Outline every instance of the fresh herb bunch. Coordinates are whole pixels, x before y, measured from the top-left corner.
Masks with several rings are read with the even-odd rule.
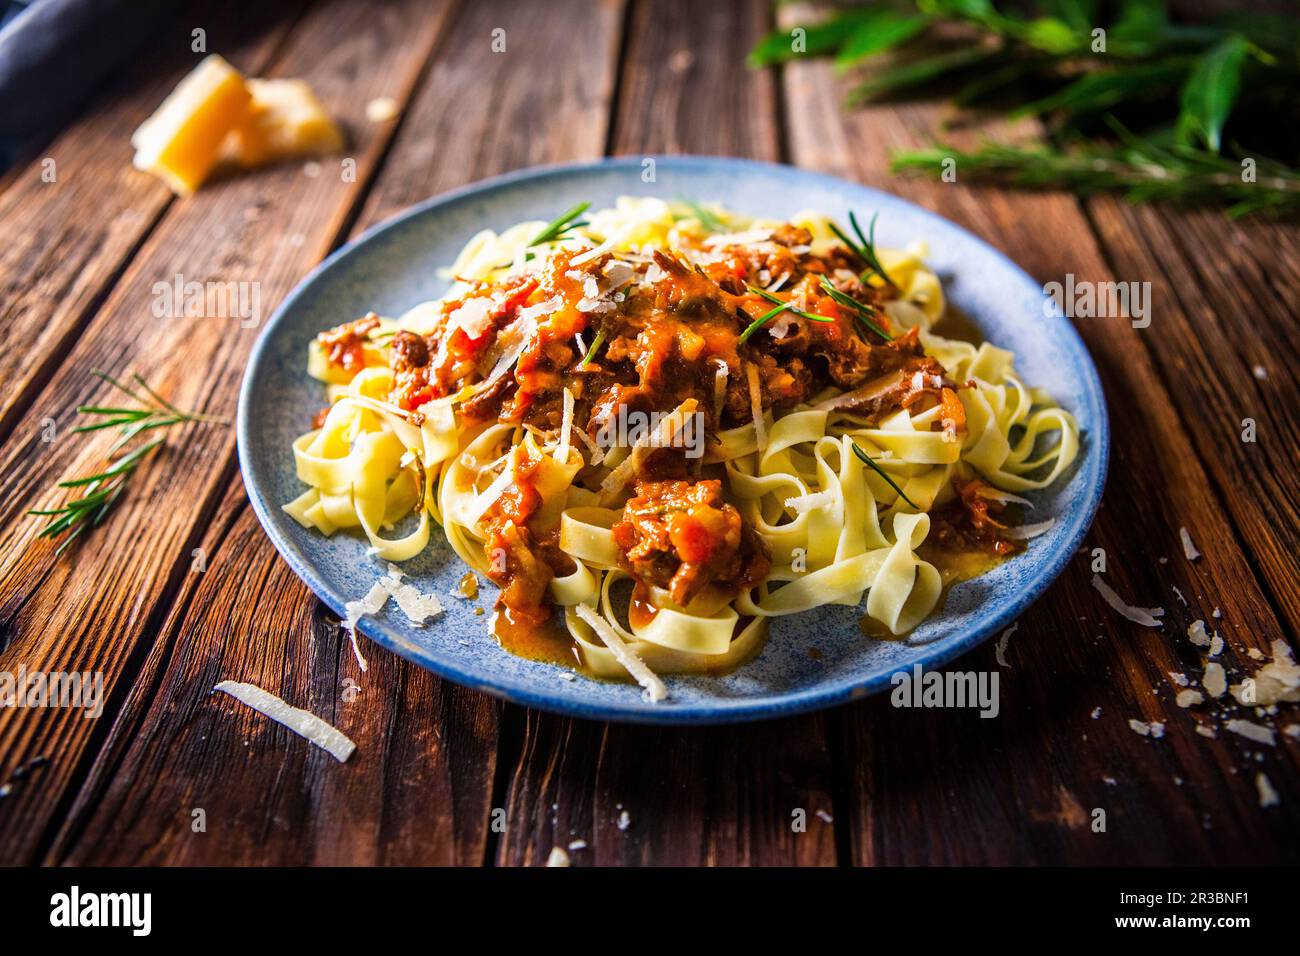
[[[944,159],[955,159],[962,174],[1019,186],[1124,191],[1130,199],[1211,202],[1227,205],[1232,215],[1263,210],[1276,215],[1300,213],[1300,169],[1266,155],[1295,156],[1300,118],[1300,19],[1244,13],[1204,24],[1174,23],[1162,0],[1040,0],[1018,4],[988,0],[897,0],[833,8],[797,36],[792,29],[775,31],[750,52],[751,65],[761,66],[806,56],[830,55],[841,72],[865,65],[871,69],[849,94],[849,104],[943,88],[958,106],[1006,110],[1011,117],[1038,116],[1047,124],[1047,140],[1041,147],[1024,149],[992,143],[973,153],[939,145],[930,150],[895,152],[894,169],[941,172]],[[873,58],[890,51],[888,63]]]
[[[109,465],[99,473],[82,478],[60,481],[57,488],[82,489],[81,496],[71,499],[59,508],[29,510],[29,514],[52,519],[38,536],[52,539],[67,535],[56,550],[59,555],[87,529],[98,526],[117,502],[137,468],[149,453],[165,441],[162,437],[155,438],[123,455],[117,456],[132,439],[146,432],[187,422],[228,424],[227,419],[183,411],[165,400],[138,374],[132,377],[137,389],[130,388],[102,371],[93,370],[93,374],[136,402],[138,407],[79,405],[77,412],[84,415],[97,416],[101,419],[72,429],[75,434],[119,427],[120,435],[108,452]]]

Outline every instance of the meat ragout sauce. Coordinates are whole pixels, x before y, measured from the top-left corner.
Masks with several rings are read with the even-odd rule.
[[[557,249],[534,271],[471,283],[460,298],[444,302],[430,335],[399,331],[392,337],[393,403],[411,412],[437,397],[473,392],[456,406],[461,417],[475,423],[510,422],[553,434],[562,425],[564,388],[575,397],[573,424],[593,440],[621,412],[666,413],[695,398],[708,436],[753,421],[749,367],[756,370],[762,409],[786,410],[829,388],[845,393],[838,407],[875,423],[904,407],[918,411],[940,405],[942,426],[960,435],[966,426],[957,388],[937,361],[924,353],[915,328],[884,340],[823,289],[821,279],[870,310],[873,324],[896,335],[880,304],[889,293],[861,280],[868,264],[843,246],[814,256],[808,230],[786,225],[773,230],[768,240],[715,248],[696,265],[663,250],[644,255],[605,254],[573,264],[583,253]],[[648,588],[661,588],[680,606],[712,588],[731,596],[764,580],[771,561],[760,536],[722,496],[721,472],[675,448],[656,448],[642,460],[613,533],[624,567],[635,579],[633,612],[642,621],[653,615]],[[511,451],[515,481],[482,518],[491,578],[501,589],[499,604],[514,626],[543,628],[552,616],[546,592],[553,576],[572,573],[572,560],[559,549],[558,531],[536,527],[540,496],[529,479],[539,463],[522,444]],[[945,533],[962,546],[1009,548],[976,502],[963,494],[945,517]],[[358,361],[358,340],[370,332],[370,316],[321,336],[329,358],[339,364]],[[764,288],[803,312],[832,320],[817,321],[784,311],[741,342],[742,332],[774,305],[750,287]]]

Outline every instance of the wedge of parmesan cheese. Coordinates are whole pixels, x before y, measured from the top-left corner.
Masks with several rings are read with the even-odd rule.
[[[219,148],[228,135],[247,118],[251,96],[241,74],[219,55],[209,55],[187,76],[131,137],[135,149],[134,166],[161,178],[179,195],[189,195],[203,183],[217,161]]]
[[[251,97],[244,120],[235,127],[222,146],[222,158],[230,159],[246,169],[293,158],[327,155],[344,149],[343,133],[306,82],[300,79],[249,79],[246,84]]]

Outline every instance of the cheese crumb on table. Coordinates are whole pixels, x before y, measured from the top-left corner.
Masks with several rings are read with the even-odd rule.
[[[392,97],[379,97],[369,101],[366,105],[365,111],[367,119],[374,123],[379,123],[391,120],[397,117],[399,110],[397,102]]]

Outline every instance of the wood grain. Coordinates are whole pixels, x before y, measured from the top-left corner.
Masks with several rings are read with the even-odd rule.
[[[731,155],[775,161],[779,159],[778,106],[773,73],[749,71],[744,64],[747,52],[770,29],[770,5],[752,0],[728,0],[704,4],[681,0],[633,3],[630,12],[625,53],[611,145],[612,154],[659,153],[701,153]]]
[[[1081,553],[1051,590],[1022,618],[1009,646],[1010,669],[998,668],[987,645],[951,667],[999,671],[1004,690],[1000,718],[985,722],[968,713],[937,713],[893,708],[885,696],[847,709],[843,751],[852,774],[852,851],[856,863],[1265,862],[1296,859],[1297,849],[1285,836],[1295,828],[1299,780],[1294,743],[1250,748],[1221,730],[1216,741],[1195,734],[1196,717],[1174,706],[1170,670],[1199,678],[1203,659],[1187,641],[1184,630],[1197,617],[1217,626],[1229,644],[1223,660],[1232,675],[1255,670],[1245,649],[1262,649],[1283,631],[1234,539],[1233,529],[1137,331],[1124,318],[1075,322],[1102,374],[1112,420],[1112,459],[1106,500]],[[953,184],[888,175],[888,150],[928,143],[943,110],[927,103],[877,105],[839,116],[845,85],[836,81],[826,62],[801,62],[784,68],[789,134],[795,162],[884,188],[933,209],[991,241],[1043,282],[1071,273],[1089,282],[1110,279],[1100,248],[1076,202],[1066,195],[1007,193]],[[1093,547],[1107,554],[1106,580],[1133,604],[1167,607],[1164,628],[1150,632],[1117,617],[1089,585]],[[1284,797],[1281,808],[1260,809],[1253,776],[1263,769]],[[1178,527],[1197,527],[1206,555],[1194,564],[1183,559]],[[1129,718],[1167,724],[1162,740],[1139,736],[1128,727]],[[1106,834],[1091,831],[1092,810],[1101,808],[1109,815]],[[976,126],[965,134],[1023,135],[1028,131]],[[1219,704],[1206,710],[1220,716],[1237,714]]]
[[[1099,235],[1105,257],[1119,279],[1151,283],[1152,324],[1141,337],[1182,420],[1199,424],[1188,430],[1204,466],[1292,635],[1300,631],[1300,467],[1300,372],[1300,235],[1294,225],[1253,218],[1245,222],[1230,220],[1217,210],[1180,211],[1167,208],[1135,207],[1109,196],[1089,200],[1085,208]],[[1243,421],[1249,417],[1256,422],[1257,441],[1242,441]],[[1207,540],[1198,528],[1188,526],[1194,540]]]
[[[0,441],[18,427],[37,433],[57,411],[37,401],[41,386],[71,350],[73,343],[127,263],[172,201],[172,193],[158,180],[131,167],[130,135],[180,79],[205,55],[191,50],[191,28],[203,23],[211,41],[237,67],[257,74],[287,33],[303,3],[262,3],[244,16],[217,2],[198,5],[182,23],[168,23],[150,49],[155,52],[111,96],[103,98],[47,146],[38,161],[18,169],[7,181],[0,199],[0,231],[7,239],[0,246]]]
[[[8,646],[0,660],[8,670],[102,670],[109,707],[97,722],[65,709],[14,711],[0,717],[0,761],[6,773],[36,755],[48,756],[50,764],[0,805],[0,845],[5,859],[25,860],[38,851],[58,813],[123,703],[139,686],[138,673],[232,474],[234,434],[225,427],[188,427],[140,471],[110,520],[60,560],[48,544],[33,542],[39,524],[21,511],[53,500],[49,490],[64,474],[85,474],[102,460],[110,437],[92,440],[66,434],[74,406],[107,394],[90,370],[101,367],[121,376],[142,371],[154,387],[180,406],[233,416],[243,364],[257,331],[234,318],[155,318],[153,284],[181,275],[192,281],[253,282],[267,308],[275,304],[337,238],[333,231],[360,199],[362,184],[382,153],[392,128],[367,123],[363,112],[368,99],[410,87],[426,61],[446,9],[407,0],[363,7],[341,2],[319,3],[298,26],[270,72],[305,77],[350,132],[357,177],[343,176],[339,159],[312,168],[297,163],[228,179],[169,209],[41,394],[57,415],[61,440],[44,445],[36,435],[8,445],[0,472],[4,501],[0,561],[0,616]]]
[[[186,581],[150,665],[160,684],[142,694],[140,712],[118,722],[111,744],[77,803],[89,821],[66,830],[67,860],[105,862],[137,858],[170,863],[228,862],[459,864],[484,862],[490,831],[500,703],[442,680],[374,645],[365,650],[371,669],[361,673],[331,614],[299,583],[272,548],[246,503],[238,476],[228,477],[225,501],[231,531],[217,531],[204,545],[210,570]],[[562,90],[534,83],[526,104],[538,124],[554,119],[555,133],[539,158],[537,141],[521,141],[515,115],[492,107],[512,95],[520,75],[542,75],[555,57],[574,58],[583,39],[562,28],[566,20],[549,20],[502,2],[462,7],[437,42],[437,56],[408,108],[353,232],[416,200],[423,188],[443,189],[529,161],[554,161],[598,154],[606,135],[607,101],[579,126],[562,116]],[[223,677],[252,681],[332,720],[358,743],[358,751],[345,767],[208,690]],[[196,805],[223,822],[223,840],[190,834],[186,814]],[[606,61],[587,60],[583,68],[591,89],[612,89],[615,44]],[[488,76],[479,68],[495,27],[507,30],[507,52]],[[621,17],[616,5],[599,7],[601,29],[616,35]],[[502,142],[485,167],[472,166],[482,139]],[[259,583],[257,602],[240,596],[250,581]],[[459,119],[464,136],[442,137]],[[309,825],[289,828],[285,821],[309,821]],[[571,15],[591,7],[573,3]]]

